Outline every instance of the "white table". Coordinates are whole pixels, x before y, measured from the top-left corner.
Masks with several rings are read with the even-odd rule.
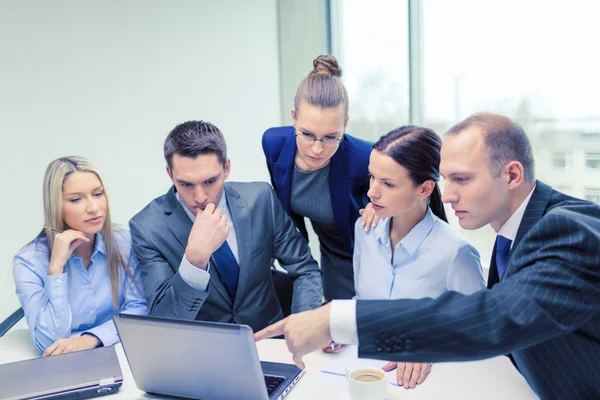
[[[423,384],[414,389],[408,390],[390,385],[388,389],[388,400],[397,399],[466,399],[507,400],[538,399],[524,379],[513,366],[507,357],[496,357],[481,361],[458,363],[442,363],[434,364],[429,375]],[[345,388],[345,378],[321,373],[322,368],[334,355],[318,351],[305,357],[306,370],[304,375],[285,399],[290,400],[346,399]],[[27,329],[14,329],[0,339],[0,364],[38,357],[39,353],[32,343]],[[123,374],[123,385],[117,394],[104,397],[108,399],[142,399],[158,398],[144,393],[137,389],[121,345],[117,343],[116,348]],[[272,339],[257,343],[261,360],[292,363],[292,358],[283,340]]]

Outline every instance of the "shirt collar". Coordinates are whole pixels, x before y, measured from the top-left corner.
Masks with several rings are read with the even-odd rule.
[[[106,256],[107,249],[106,248],[106,244],[101,233],[96,233],[95,238],[95,244],[94,251],[92,255],[92,258],[98,252],[99,252]]]
[[[95,258],[96,254],[100,253],[106,257],[107,250],[106,248],[106,244],[101,233],[99,232],[95,234],[95,241],[94,248],[92,253],[91,260]],[[80,259],[80,257],[76,256],[74,253],[70,255],[72,258],[76,258]]]
[[[429,207],[428,207],[424,218],[416,225],[412,229],[400,242],[405,250],[412,256],[430,233],[434,226],[437,220]],[[389,225],[392,218],[385,218],[380,220],[378,224],[374,229],[374,234],[377,240],[378,240],[383,244],[387,246],[390,244],[389,231]]]
[[[196,217],[194,213],[189,210],[185,204],[184,204],[179,195],[177,191],[175,194],[177,199],[179,203],[182,207],[187,216],[189,217],[192,222],[195,222]],[[217,206],[225,215],[229,216],[229,215],[225,191],[223,191],[223,194]]]
[[[505,223],[500,229],[497,234],[502,236],[514,242],[520,225],[522,220],[528,204],[532,196],[535,189],[536,185],[534,185],[527,197],[526,197],[518,208]]]

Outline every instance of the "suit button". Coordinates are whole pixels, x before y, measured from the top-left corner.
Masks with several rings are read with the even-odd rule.
[[[403,345],[403,341],[401,340],[396,340],[394,344],[395,351],[400,352],[402,351],[404,346]]]
[[[377,353],[378,352],[382,352],[383,350],[383,348],[379,346],[377,347],[376,348]]]
[[[404,348],[409,351],[412,350],[413,346],[413,341],[410,339],[406,339],[404,343]]]

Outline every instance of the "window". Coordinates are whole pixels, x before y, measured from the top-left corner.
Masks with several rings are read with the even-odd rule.
[[[584,197],[585,199],[600,205],[600,188],[585,188],[585,192]]]
[[[337,2],[340,14],[340,58],[344,82],[348,92],[350,107],[349,111],[350,117],[348,132],[362,138],[374,141],[387,132],[408,122],[409,117],[408,112],[409,103],[408,88],[408,33],[406,25],[408,10],[407,1],[389,0],[374,0],[367,2],[360,0],[344,0]]]
[[[555,169],[571,169],[572,165],[572,153],[570,152],[554,152],[553,154],[552,165]]]
[[[585,134],[597,127],[600,121],[600,80],[596,79],[600,64],[600,59],[589,50],[600,35],[600,25],[593,21],[600,10],[595,2],[576,0],[566,10],[563,4],[554,2],[509,0],[499,1],[455,0],[450,2],[443,0],[428,0],[423,2],[423,39],[424,125],[442,133],[455,123],[476,112],[491,111],[506,115],[520,123],[528,134],[535,154],[537,177],[552,186],[564,186],[564,175],[552,173],[558,169],[575,169],[575,151],[582,153],[600,147],[600,140]],[[462,232],[481,254],[482,263],[489,262],[493,248],[495,232],[489,228]],[[600,169],[600,153],[587,153],[585,165],[589,168]],[[572,174],[572,189],[583,187],[587,177],[583,170]],[[571,63],[579,54],[582,58],[575,64]],[[561,20],[561,29],[556,29],[557,20]],[[536,21],[536,28],[531,30],[531,21]],[[451,214],[451,224],[459,226]]]
[[[587,152],[585,156],[585,162],[586,168],[591,169],[600,169],[600,152]]]
[[[351,125],[349,132],[373,141],[393,127],[409,123],[421,123],[441,135],[451,126],[475,112],[488,111],[504,114],[520,123],[527,133],[533,146],[538,179],[578,197],[584,197],[584,188],[597,180],[591,175],[600,171],[600,81],[597,77],[600,66],[600,58],[592,51],[600,34],[600,24],[596,22],[600,9],[600,3],[583,0],[572,0],[567,6],[561,2],[506,0],[439,0],[415,1],[419,8],[417,21],[412,19],[409,31],[408,1],[378,0],[371,2],[355,0],[337,0],[343,9],[340,14],[340,46],[350,100]],[[488,266],[496,233],[488,226],[476,231],[460,231],[480,252],[482,263]],[[408,88],[408,52],[409,39],[421,45],[420,69],[412,87],[422,87],[421,99],[410,98]],[[409,121],[409,106],[421,105],[422,121]],[[457,220],[449,208],[448,213],[451,224],[460,230]],[[570,170],[568,177],[556,170]],[[593,193],[585,190],[586,198]],[[555,21],[561,21],[559,30]]]

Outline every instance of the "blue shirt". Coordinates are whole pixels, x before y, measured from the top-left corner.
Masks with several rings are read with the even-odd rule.
[[[80,331],[93,334],[106,346],[114,345],[119,340],[111,315],[116,311],[139,315],[147,315],[148,309],[143,293],[139,263],[132,249],[129,230],[119,227],[113,231],[113,237],[135,281],[120,268],[118,289],[119,310],[113,309],[112,293],[110,275],[106,257],[106,245],[100,232],[95,237],[95,244],[89,267],[85,268],[80,257],[71,255],[61,275],[48,275],[48,268],[50,259],[46,236],[39,237],[22,249],[14,258],[14,276],[17,294],[25,315],[34,343],[39,350],[43,351],[59,338],[68,338],[72,332]]]
[[[355,244],[353,261],[356,299],[378,299],[435,298],[447,291],[455,291],[469,294],[486,287],[477,250],[463,239],[454,229],[434,215],[428,207],[425,217],[396,245],[392,264],[392,253],[389,229],[391,218],[381,219],[376,227],[365,232],[358,219],[355,225]]]

